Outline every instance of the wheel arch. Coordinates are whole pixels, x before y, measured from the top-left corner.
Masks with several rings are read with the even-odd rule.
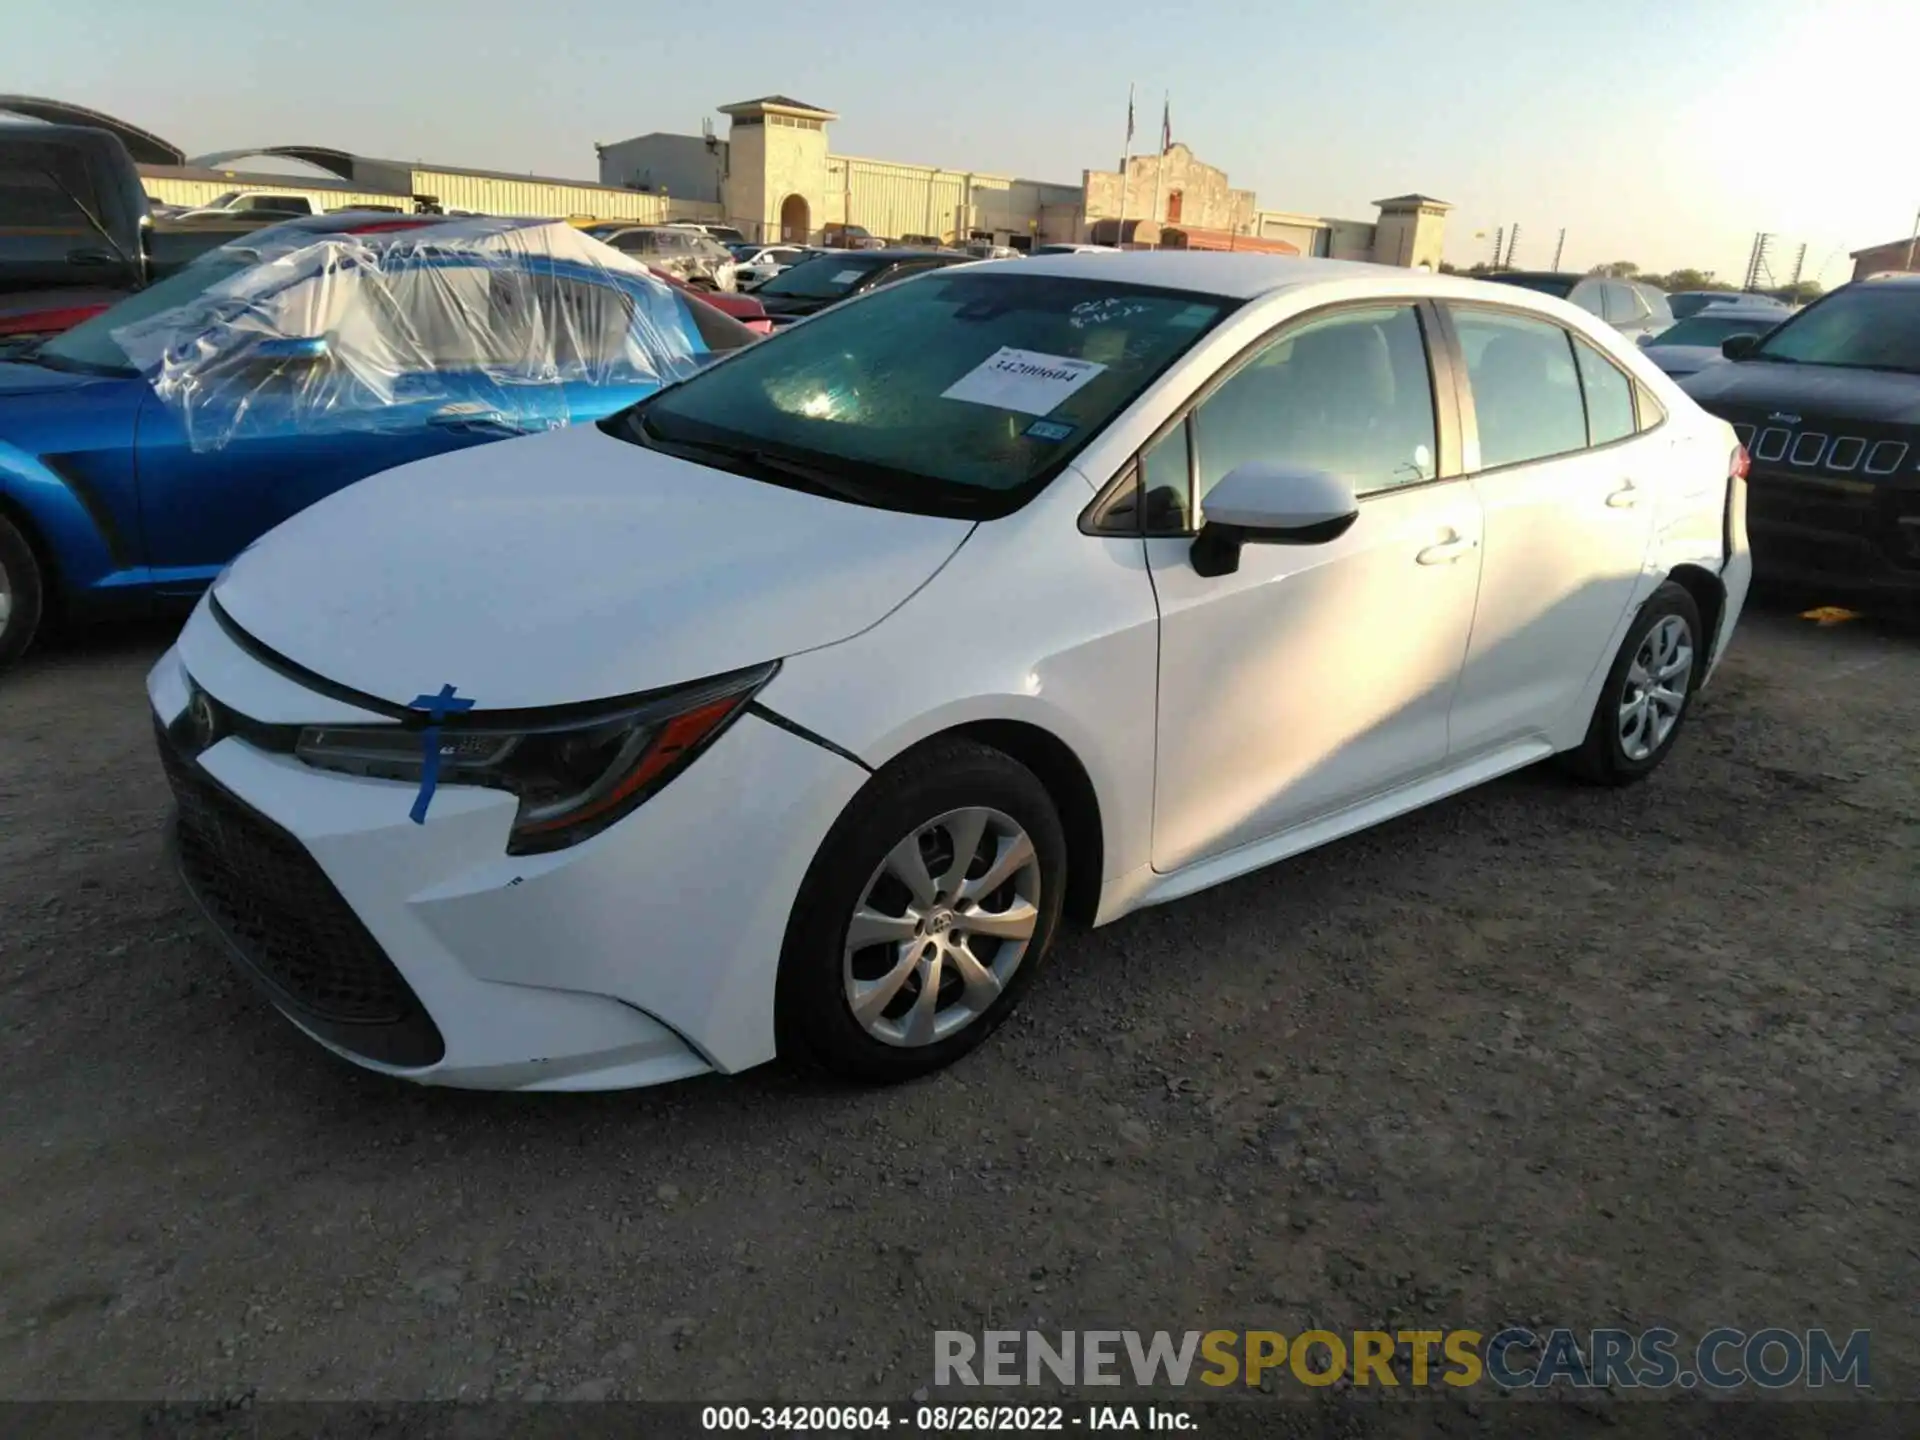
[[[42,625],[53,619],[62,598],[61,570],[52,547],[30,510],[14,496],[0,487],[0,518],[8,522],[22,537],[31,552],[40,572]]]
[[[1097,909],[1104,870],[1105,837],[1098,793],[1085,766],[1072,747],[1049,730],[1023,719],[982,719],[960,723],[921,738],[906,753],[943,740],[966,738],[1003,752],[1033,771],[1053,800],[1059,812],[1068,847],[1068,879],[1064,913],[1081,925],[1090,925]]]
[[[1725,584],[1719,576],[1703,566],[1690,563],[1683,563],[1673,567],[1666,576],[1667,581],[1677,584],[1687,591],[1699,609],[1705,633],[1701,640],[1708,665],[1713,660],[1718,639],[1720,619],[1726,602]]]

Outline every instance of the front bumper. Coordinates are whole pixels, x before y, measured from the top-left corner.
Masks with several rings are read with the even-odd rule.
[[[238,649],[201,608],[149,677],[149,693],[177,806],[176,852],[189,887],[244,968],[288,1018],[329,1049],[362,1066],[421,1082],[474,1088],[545,1090],[623,1088],[748,1067],[774,1056],[774,982],[787,920],[805,870],[831,823],[867,776],[858,766],[749,713],[635,814],[583,844],[547,855],[507,856],[504,845],[516,808],[513,796],[469,786],[440,786],[424,826],[410,822],[414,786],[324,772],[231,735],[192,755],[170,738],[195,682],[230,710],[266,723],[342,719],[336,702],[306,692]]]
[[[1748,521],[1757,579],[1782,583],[1823,585],[1840,592],[1920,598],[1920,488],[1896,483],[1877,483],[1782,473],[1757,466],[1749,481]]]

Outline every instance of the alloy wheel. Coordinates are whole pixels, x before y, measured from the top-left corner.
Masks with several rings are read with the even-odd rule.
[[[1657,752],[1670,736],[1686,704],[1694,655],[1692,631],[1684,617],[1671,613],[1660,619],[1644,636],[1624,679],[1618,714],[1618,732],[1623,753],[1632,762],[1644,761]]]
[[[973,806],[942,813],[900,840],[871,874],[846,928],[843,969],[845,998],[856,1021],[872,1038],[893,1046],[918,1047],[944,1040],[981,1017],[1000,995],[1027,954],[1040,916],[1041,865],[1030,835],[1006,813]]]

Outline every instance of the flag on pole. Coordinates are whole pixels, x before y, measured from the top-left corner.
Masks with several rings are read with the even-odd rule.
[[[1163,102],[1162,145],[1161,151],[1163,155],[1169,151],[1172,145],[1170,123],[1170,93]]]
[[[1135,134],[1135,119],[1134,88],[1130,83],[1126,137],[1129,146]]]

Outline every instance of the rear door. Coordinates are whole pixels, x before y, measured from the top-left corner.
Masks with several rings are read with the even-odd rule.
[[[1637,434],[1632,382],[1597,346],[1542,317],[1493,307],[1449,302],[1445,309],[1467,382],[1463,399],[1463,448],[1484,515],[1485,549],[1472,636],[1451,723],[1456,759],[1560,734],[1583,706],[1589,677],[1611,658],[1617,632],[1639,586],[1651,541],[1653,512],[1667,460],[1664,439]]]

